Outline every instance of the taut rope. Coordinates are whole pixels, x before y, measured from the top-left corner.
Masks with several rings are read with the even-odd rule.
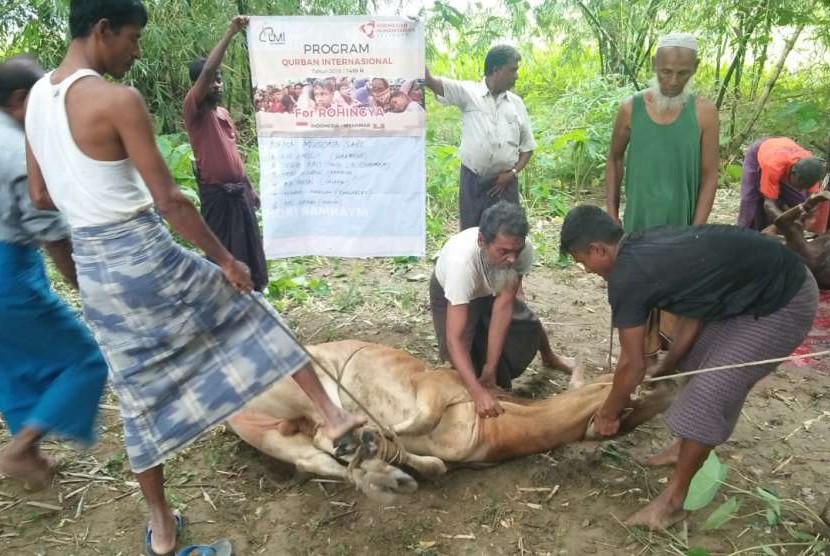
[[[692,371],[647,378],[642,381],[642,383],[649,383],[658,382],[714,372],[730,369],[748,367],[774,363],[779,363],[787,361],[830,355],[830,350],[823,351],[799,355],[792,355],[778,358],[725,365],[715,367],[700,369]],[[595,384],[608,385],[613,384],[610,382],[597,383]]]

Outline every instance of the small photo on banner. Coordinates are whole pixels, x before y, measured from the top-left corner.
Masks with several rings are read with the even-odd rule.
[[[263,214],[263,237],[267,258],[309,255],[356,257],[421,255],[425,254],[425,144],[424,35],[422,23],[399,17],[255,17],[249,18],[248,41],[261,173],[260,192]]]

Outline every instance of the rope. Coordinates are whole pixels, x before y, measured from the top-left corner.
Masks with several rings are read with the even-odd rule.
[[[724,365],[715,367],[700,369],[692,371],[667,375],[656,377],[650,377],[643,380],[642,383],[650,383],[676,379],[696,375],[720,371],[728,369],[756,366],[773,363],[779,363],[792,360],[802,359],[830,355],[830,350],[823,351],[799,355],[792,355],[784,357],[741,363]],[[614,384],[611,382],[605,382],[601,383],[595,383],[601,385],[609,385]]]
[[[605,365],[607,374],[613,372],[613,358],[612,360],[614,337],[614,326],[612,321],[610,326],[608,352]]]

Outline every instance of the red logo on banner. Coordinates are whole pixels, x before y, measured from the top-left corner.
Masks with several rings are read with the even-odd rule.
[[[374,38],[375,30],[375,21],[369,21],[369,22],[362,24],[359,28],[361,32],[365,34],[369,39]]]

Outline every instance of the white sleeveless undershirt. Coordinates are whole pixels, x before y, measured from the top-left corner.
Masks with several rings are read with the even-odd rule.
[[[55,205],[65,216],[73,228],[102,225],[128,220],[153,205],[152,197],[132,162],[128,159],[113,161],[102,161],[91,158],[81,151],[73,138],[66,110],[65,98],[68,89],[81,78],[102,79],[98,73],[89,69],[80,69],[56,85],[51,83],[51,72],[38,81],[30,92],[25,120],[25,128],[29,144],[42,172],[49,194]]]

